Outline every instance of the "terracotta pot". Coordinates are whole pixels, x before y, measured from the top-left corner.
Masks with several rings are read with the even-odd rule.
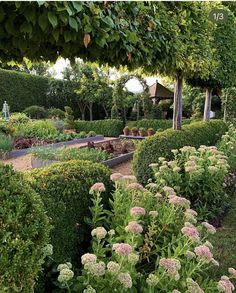
[[[147,133],[148,131],[148,136],[152,136],[156,133],[155,132],[154,130],[148,130]]]
[[[127,129],[123,129],[123,132],[125,136],[128,136],[129,134],[129,130]]]
[[[134,130],[136,131],[132,131],[131,129],[132,136],[137,136],[138,135],[138,131]]]
[[[76,130],[74,129],[66,129],[65,128],[64,133],[76,133]]]
[[[139,135],[142,137],[144,137],[146,133],[145,131],[139,131]]]

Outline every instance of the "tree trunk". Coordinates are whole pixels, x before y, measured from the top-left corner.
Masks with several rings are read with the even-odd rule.
[[[205,100],[204,113],[204,121],[209,121],[210,119],[211,104],[212,96],[212,88],[206,88],[206,96]]]
[[[109,118],[109,114],[107,110],[105,105],[103,105],[103,107],[107,120]]]
[[[136,106],[137,112],[137,117],[136,118],[138,122],[140,115],[140,108],[139,101],[138,101]]]
[[[173,118],[173,129],[176,130],[181,130],[182,120],[182,88],[183,80],[180,74],[178,73],[176,77],[175,89],[174,94],[174,99]]]
[[[93,107],[93,103],[89,103],[89,109],[90,121],[94,120],[93,119],[93,113],[92,109]]]
[[[228,94],[227,90],[225,90],[226,94],[226,96],[224,106],[224,112],[223,121],[226,122],[227,118],[227,106],[228,98]]]
[[[85,120],[85,112],[86,106],[82,105],[79,104],[79,107],[81,115],[82,120]]]

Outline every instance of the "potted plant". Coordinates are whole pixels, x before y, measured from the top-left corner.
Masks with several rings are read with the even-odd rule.
[[[125,126],[125,128],[123,130],[124,135],[127,136],[129,135],[130,130],[128,126]]]
[[[147,132],[148,134],[148,136],[152,136],[156,133],[155,132],[153,128],[148,128]]]
[[[132,136],[137,136],[138,134],[138,129],[135,127],[134,126],[131,130]]]
[[[69,133],[74,133],[76,132],[75,128],[75,124],[74,119],[73,112],[71,108],[67,106],[63,107],[65,108],[65,117],[64,132]]]
[[[146,132],[145,128],[141,127],[139,130],[139,135],[142,137],[144,137],[146,133]]]

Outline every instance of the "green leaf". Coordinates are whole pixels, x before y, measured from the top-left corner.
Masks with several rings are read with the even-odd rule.
[[[39,25],[43,32],[44,31],[45,31],[46,28],[48,23],[48,19],[46,15],[44,14],[43,14],[39,16],[38,21]]]
[[[26,22],[24,22],[20,27],[20,32],[27,33],[30,35],[32,34],[32,25],[30,23]]]
[[[69,42],[72,38],[71,32],[69,31],[65,31],[64,36],[64,38],[65,42]]]
[[[112,21],[111,17],[107,16],[106,17],[101,19],[101,20],[107,24],[112,28],[114,28],[115,25],[114,24],[113,19]]]
[[[39,7],[43,5],[45,5],[43,4],[47,1],[37,1],[37,2],[39,6]]]
[[[106,40],[105,38],[98,38],[100,39],[96,39],[96,43],[101,47],[105,47],[104,46],[106,43],[107,45]]]
[[[136,44],[138,40],[138,38],[135,32],[128,32],[127,35],[127,41],[131,42],[132,43]]]
[[[84,30],[85,33],[90,33],[92,30],[92,26],[90,24],[86,24],[88,25],[85,25]]]
[[[78,24],[76,20],[74,18],[70,17],[69,20],[69,24],[72,28],[76,30],[77,33],[78,31]]]
[[[23,2],[18,1],[14,3],[16,4],[15,5],[17,9],[19,9],[22,3]]]
[[[53,30],[52,33],[53,37],[55,40],[57,42],[59,38],[59,30],[57,29],[58,30]]]
[[[52,12],[50,10],[48,13],[48,18],[50,23],[52,24],[53,28],[55,28],[57,26],[58,22],[57,16]]]
[[[76,12],[80,12],[82,9],[82,4],[80,2],[74,1],[72,2],[74,9],[75,7]]]
[[[8,34],[13,35],[15,34],[15,28],[12,21],[10,20],[12,19],[8,19],[5,24],[5,28]]]

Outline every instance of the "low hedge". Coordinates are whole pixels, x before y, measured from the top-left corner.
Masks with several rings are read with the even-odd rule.
[[[172,149],[178,149],[182,147],[187,145],[197,147],[201,145],[215,145],[218,140],[227,130],[227,126],[223,121],[219,120],[213,120],[209,122],[196,122],[192,124],[188,125],[184,125],[181,131],[175,131],[171,129],[166,130],[162,132],[158,133],[152,137],[146,139],[138,145],[137,149],[135,152],[133,162],[133,169],[136,176],[139,182],[146,184],[149,178],[153,178],[153,175],[149,164],[158,162],[158,157],[164,157],[171,160],[173,154],[171,152]]]
[[[109,169],[101,164],[78,160],[52,165],[48,167],[27,172],[26,175],[33,188],[40,194],[44,203],[48,214],[51,218],[54,227],[51,232],[51,242],[54,248],[54,252],[53,257],[57,263],[68,261],[72,261],[76,266],[79,261],[80,257],[87,249],[90,238],[90,228],[85,224],[84,217],[91,215],[89,209],[92,203],[89,192],[91,186],[97,182],[103,182],[106,187],[106,193],[104,193],[104,199],[107,203],[108,196],[111,191],[112,187],[109,177],[110,173]]]
[[[135,127],[140,128],[142,127],[146,129],[151,128],[152,128],[156,131],[159,129],[165,130],[169,128],[172,128],[172,120],[158,119],[144,119],[136,121],[131,121],[127,124],[130,128]],[[184,119],[182,123],[184,124],[182,125],[190,124],[192,120],[188,119]]]
[[[80,120],[76,121],[76,130],[79,131],[83,131],[87,132],[92,131],[96,132],[96,134],[99,134],[110,137],[116,137],[123,133],[123,125],[122,121],[114,119],[108,119],[106,120],[84,121]]]
[[[0,242],[1,240],[0,251],[1,258],[0,265],[0,292],[9,293],[18,292],[25,293],[29,293],[33,292],[34,283],[38,275],[42,268],[42,264],[45,256],[44,249],[49,242],[49,229],[50,231],[49,219],[45,213],[45,209],[42,201],[38,194],[32,189],[20,173],[13,171],[12,165],[5,165],[0,164],[0,228]]]

